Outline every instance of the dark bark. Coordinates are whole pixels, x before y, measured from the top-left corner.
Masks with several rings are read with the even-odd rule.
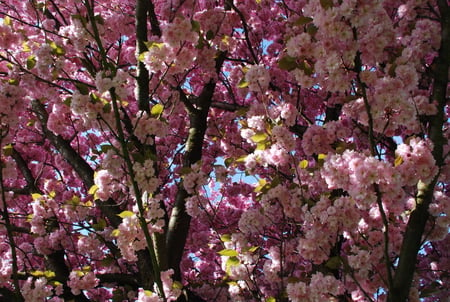
[[[416,197],[416,207],[412,212],[407,225],[401,249],[398,266],[394,276],[393,287],[389,289],[388,301],[393,302],[400,302],[407,301],[415,270],[417,255],[420,249],[425,228],[427,222],[429,217],[428,208],[433,198],[433,192],[437,181],[437,177],[429,184],[419,183],[418,188],[418,193]],[[446,95],[450,62],[450,11],[447,0],[439,0],[438,4],[441,17],[441,43],[439,53],[432,66],[433,88],[433,92],[430,101],[438,101],[438,112],[430,121],[429,136],[434,144],[433,155],[437,165],[441,167],[444,161],[443,154],[443,147],[446,142],[443,135],[443,127],[445,120],[444,112],[446,104],[448,100]]]
[[[202,159],[202,154],[204,138],[207,128],[207,117],[212,103],[212,99],[216,85],[216,81],[210,80],[204,87],[199,96],[194,100],[190,100],[180,91],[181,98],[185,105],[189,116],[189,134],[186,143],[185,152],[183,162],[183,167],[189,167]],[[180,264],[189,230],[190,221],[191,217],[186,213],[185,206],[185,201],[190,195],[184,190],[182,179],[179,184],[174,207],[173,207],[169,223],[169,227],[167,233],[167,249],[169,252],[169,267],[174,269],[174,280],[181,280]],[[216,60],[216,71],[218,74],[225,59],[225,53],[221,53]]]

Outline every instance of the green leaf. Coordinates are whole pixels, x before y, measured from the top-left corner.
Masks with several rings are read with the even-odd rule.
[[[294,25],[301,26],[305,25],[313,21],[313,19],[309,17],[301,16],[301,17],[297,19],[294,23]]]
[[[3,24],[7,26],[11,26],[12,24],[11,18],[9,16],[5,16],[3,19]]]
[[[256,143],[260,143],[266,141],[268,137],[266,133],[258,133],[254,135],[251,138],[252,141]]]
[[[32,194],[31,195],[33,200],[36,200],[42,198],[42,195],[38,193],[34,193]]]
[[[307,168],[309,164],[308,160],[305,159],[303,160],[299,163],[299,167],[302,169],[306,169]]]
[[[298,62],[297,64],[296,58],[286,55],[279,60],[278,65],[280,69],[289,71],[293,70],[298,67]]]
[[[182,289],[183,287],[182,283],[178,281],[174,281],[172,285],[172,288],[175,289]]]
[[[244,77],[238,84],[237,87],[240,88],[244,88],[248,87],[249,84],[245,79]]]
[[[109,144],[104,144],[100,146],[101,152],[103,153],[107,153],[108,151],[113,149],[113,146]]]
[[[18,79],[9,79],[8,82],[8,84],[15,86],[18,86],[20,82]]]
[[[298,64],[298,68],[304,71],[305,74],[309,76],[313,74],[313,66],[306,60],[304,60]]]
[[[164,108],[164,106],[160,104],[155,104],[151,109],[151,115],[156,117],[160,116],[163,112]]]
[[[323,9],[324,8],[326,10],[332,8],[333,6],[333,1],[331,0],[320,0],[320,3]]]
[[[106,267],[111,265],[116,262],[115,261],[113,257],[109,256],[106,257],[101,260],[101,262],[102,266],[106,266]]]
[[[3,154],[6,156],[10,156],[14,153],[13,152],[14,149],[12,144],[8,144],[3,147]]]
[[[97,223],[92,225],[93,229],[97,231],[102,231],[106,228],[107,224],[105,219],[101,218],[100,218]]]
[[[126,211],[122,211],[120,214],[116,214],[123,219],[129,217],[131,217],[135,215],[135,213],[131,211],[125,210]]]
[[[75,83],[75,85],[76,87],[82,95],[88,95],[89,93],[89,89],[88,85],[85,84],[80,82],[79,82]]]
[[[206,39],[208,40],[212,40],[215,36],[214,32],[210,30],[206,33]]]
[[[262,141],[264,142],[257,143],[256,150],[266,150],[269,146],[270,148],[270,142]]]
[[[240,263],[239,259],[236,257],[229,257],[226,262],[226,272],[229,273],[231,267],[239,265]]]
[[[65,54],[65,51],[63,47],[58,45],[53,41],[49,42],[49,44],[52,49],[52,54],[59,56],[61,56]]]
[[[105,103],[107,104],[104,104],[102,111],[103,109],[103,113],[110,113],[112,110],[112,105],[109,103]]]
[[[24,41],[22,44],[22,51],[25,52],[31,52],[31,49],[28,44],[27,41]]]
[[[259,246],[253,246],[249,248],[248,251],[248,252],[252,253],[256,252],[259,248]]]
[[[318,29],[315,25],[311,23],[311,24],[308,25],[307,28],[306,32],[311,36],[313,37],[316,33],[317,33]]]
[[[231,166],[231,165],[234,161],[234,159],[230,157],[231,158],[226,158],[224,161],[224,163],[227,168]]]
[[[191,21],[191,26],[192,26],[191,30],[198,33],[200,32],[200,23],[198,21],[192,20]]]
[[[218,254],[222,256],[235,257],[239,255],[237,251],[236,250],[228,249],[224,249],[218,252]]]
[[[340,256],[333,256],[335,257],[331,257],[326,263],[325,266],[330,269],[334,270],[339,269],[342,263]]]
[[[44,277],[47,279],[51,279],[55,277],[56,276],[55,272],[48,270],[47,269],[44,273]]]
[[[223,242],[231,242],[231,234],[224,234],[220,236],[220,240]]]
[[[276,302],[276,298],[272,297],[268,297],[266,300],[266,302]]]
[[[63,103],[67,106],[69,106],[69,108],[72,102],[72,97],[67,97],[64,101]]]
[[[36,57],[35,55],[31,55],[27,58],[26,62],[26,66],[28,70],[30,70],[35,67],[36,63]]]
[[[163,44],[165,43],[161,42],[147,41],[149,42],[144,42],[144,43],[147,47],[148,49],[156,47],[160,49],[165,45]]]

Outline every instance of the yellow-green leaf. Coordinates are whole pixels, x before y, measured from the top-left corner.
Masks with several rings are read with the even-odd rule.
[[[59,56],[61,56],[65,54],[65,51],[63,47],[58,45],[53,41],[49,42],[49,44],[52,49],[52,54]]]
[[[321,160],[325,160],[327,156],[327,155],[322,153],[318,155],[318,159]]]
[[[135,213],[131,211],[126,211],[128,210],[124,211],[123,211],[119,214],[117,215],[123,219],[129,217],[131,217],[135,215]]]
[[[396,167],[402,164],[403,162],[403,158],[399,155],[397,156],[396,157],[394,162],[394,166]]]
[[[222,256],[224,256],[233,257],[238,256],[238,252],[236,250],[228,249],[224,249],[218,252],[218,254]]]
[[[175,289],[182,289],[183,287],[182,283],[178,281],[174,281],[172,285],[172,288]]]
[[[231,234],[224,234],[220,236],[220,240],[223,242],[231,242]]]
[[[256,252],[259,248],[258,246],[253,246],[249,248],[248,251],[248,252],[252,253]]]
[[[302,169],[306,169],[307,168],[309,164],[308,160],[305,159],[303,160],[299,163],[299,167]]]
[[[237,84],[238,88],[244,88],[248,87],[249,84],[245,79],[244,77],[238,84],[238,86]]]
[[[3,19],[3,24],[7,26],[11,26],[12,24],[11,18],[9,16],[5,16]]]
[[[105,219],[101,218],[100,218],[97,223],[92,225],[93,229],[97,231],[102,231],[106,228],[107,224]]]
[[[266,187],[267,181],[264,179],[260,179],[258,180],[258,184],[255,188],[254,191],[256,192],[260,192],[265,185]]]
[[[116,237],[118,237],[120,234],[120,230],[119,229],[115,229],[111,232],[111,236]]]
[[[55,277],[56,276],[55,272],[47,270],[47,271],[44,272],[44,276],[48,279],[51,279]]]
[[[28,70],[30,70],[35,67],[37,60],[36,62],[36,57],[35,55],[31,55],[27,58],[26,62],[26,66]]]
[[[34,193],[32,194],[31,195],[33,200],[36,200],[42,198],[42,195],[38,193]]]
[[[159,42],[149,41],[150,42],[145,42],[145,46],[146,45],[148,49],[156,47],[160,49],[164,46],[164,43],[163,42]]]
[[[25,52],[30,52],[31,50],[31,49],[26,41],[25,40],[22,44],[22,51]]]
[[[267,140],[267,134],[265,133],[258,133],[254,135],[251,138],[252,141],[256,143],[260,143],[266,140]]]
[[[164,109],[164,106],[160,104],[158,104],[154,105],[151,109],[151,114],[154,116],[160,116],[162,113]]]
[[[34,271],[30,272],[31,275],[35,277],[40,277],[44,276],[44,272],[39,270]]]
[[[266,302],[276,302],[276,298],[272,297],[268,297],[266,300]]]
[[[229,257],[226,262],[226,272],[228,273],[230,272],[230,268],[234,266],[236,266],[240,264],[239,259],[236,257]]]
[[[92,186],[91,187],[88,192],[88,194],[93,195],[98,191],[99,187],[95,184]]]
[[[9,145],[5,145],[3,148],[3,152],[5,156],[10,156],[14,153],[13,152],[14,149],[12,144],[7,144]]]

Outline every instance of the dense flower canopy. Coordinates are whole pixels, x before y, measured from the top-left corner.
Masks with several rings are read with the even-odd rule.
[[[450,208],[449,129],[450,3],[444,0],[151,0],[8,0],[0,2],[0,300],[13,301],[436,301],[447,297],[450,272]]]

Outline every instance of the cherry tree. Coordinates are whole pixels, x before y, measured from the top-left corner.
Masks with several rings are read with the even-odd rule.
[[[0,0],[0,134],[1,156],[0,179],[0,300],[5,301],[436,301],[448,297],[450,261],[449,122],[450,4],[444,0],[240,0],[80,0]]]

